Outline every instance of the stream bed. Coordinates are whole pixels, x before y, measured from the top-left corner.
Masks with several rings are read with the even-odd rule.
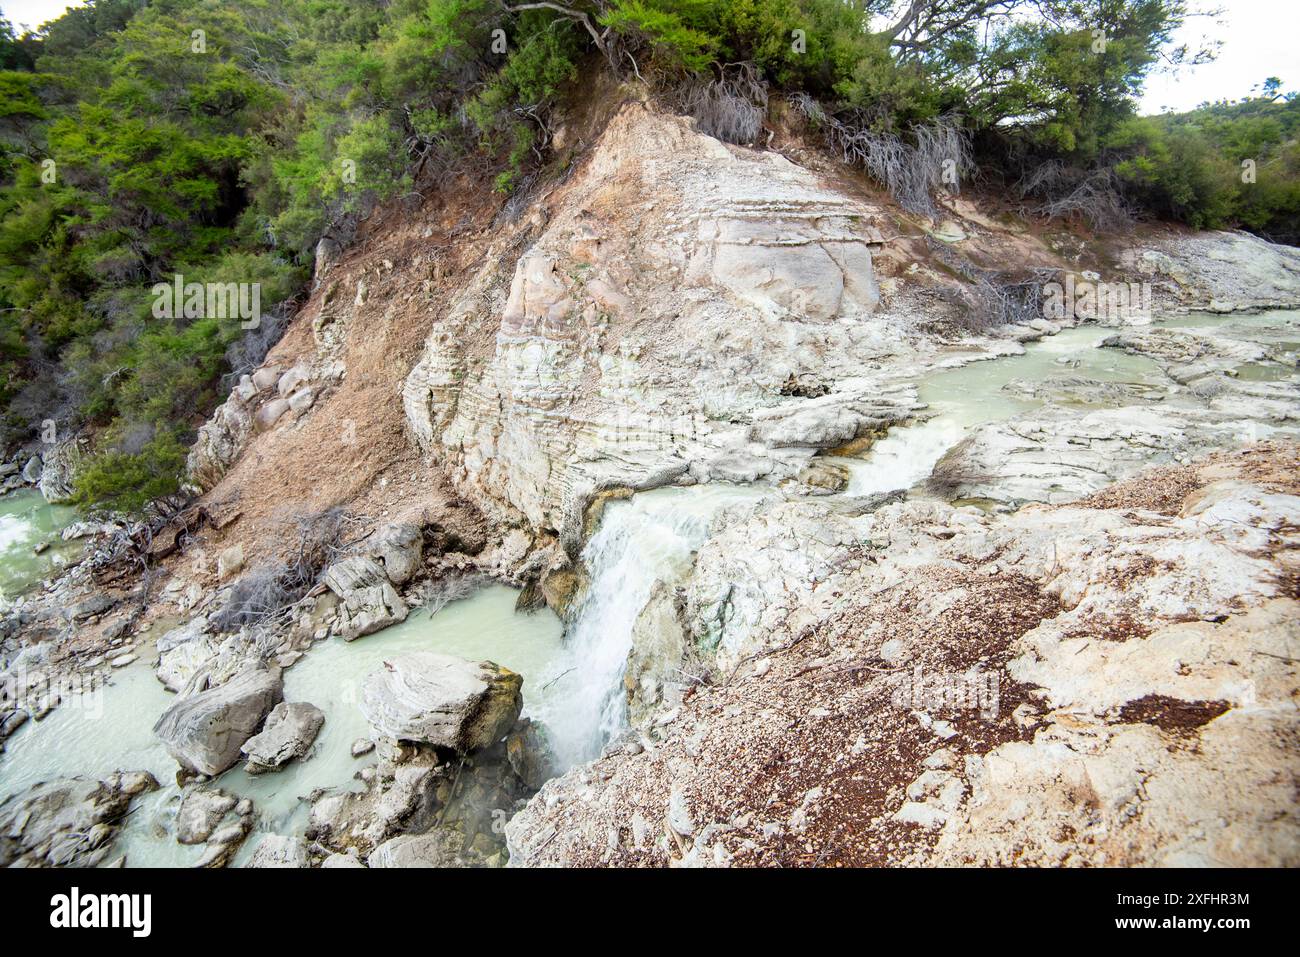
[[[635,621],[657,582],[683,580],[720,511],[781,493],[771,485],[742,486],[712,485],[655,489],[609,504],[582,555],[591,580],[565,635],[563,623],[550,611],[516,612],[516,590],[493,584],[433,612],[417,608],[405,622],[350,643],[335,639],[319,642],[284,675],[285,701],[311,701],[327,718],[308,758],[292,762],[282,771],[252,777],[238,767],[220,776],[214,785],[255,802],[260,831],[301,835],[309,810],[304,799],[316,789],[342,786],[374,758],[353,759],[350,745],[371,731],[357,706],[362,679],[387,657],[414,650],[429,650],[496,662],[524,676],[524,713],[545,722],[562,767],[591,759],[626,722],[622,677]],[[71,775],[102,777],[116,770],[151,770],[163,788],[138,800],[109,860],[125,855],[130,866],[186,866],[195,863],[204,849],[176,844],[171,825],[179,798],[175,764],[152,733],[153,722],[174,700],[152,673],[153,647],[140,647],[140,660],[112,674],[110,683],[56,709],[41,721],[30,721],[9,739],[0,761],[0,801],[42,780]],[[915,488],[927,479],[937,461],[975,427],[1031,411],[1046,404],[1025,389],[1005,388],[1018,379],[1033,384],[1057,376],[1075,376],[1110,382],[1168,385],[1169,380],[1152,360],[1097,346],[1117,330],[1088,325],[1028,344],[1024,355],[973,362],[937,372],[918,382],[918,393],[931,415],[917,423],[893,428],[861,457],[826,457],[849,473],[844,495],[855,496]],[[0,594],[14,594],[48,574],[64,551],[60,542],[38,557],[31,551],[35,540],[53,540],[76,513],[45,505],[37,492],[22,492],[0,500]],[[1156,327],[1205,328],[1234,319],[1195,315],[1157,322]],[[1295,374],[1294,368],[1241,369],[1242,376],[1276,377]],[[245,861],[259,841],[255,830],[233,863]]]

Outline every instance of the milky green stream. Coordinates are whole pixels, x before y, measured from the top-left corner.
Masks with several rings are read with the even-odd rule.
[[[589,594],[575,614],[577,636],[564,648],[561,623],[548,609],[527,615],[515,612],[516,591],[493,584],[432,614],[416,609],[406,622],[348,644],[333,638],[314,645],[303,659],[285,673],[285,699],[311,702],[326,712],[326,721],[309,757],[274,773],[251,777],[238,767],[219,777],[218,786],[255,801],[261,830],[300,835],[308,813],[304,798],[317,788],[354,786],[354,774],[375,758],[352,759],[349,748],[369,731],[357,705],[361,680],[387,657],[418,649],[493,660],[524,675],[525,712],[546,717],[575,760],[589,757],[609,732],[609,696],[619,683],[635,609],[611,595]],[[153,648],[144,646],[136,663],[114,674],[108,688],[59,708],[39,723],[31,720],[10,739],[0,761],[0,800],[40,780],[69,775],[103,776],[116,769],[152,771],[165,787],[137,803],[116,846],[131,866],[183,866],[195,863],[203,849],[178,846],[171,832],[179,792],[174,782],[176,766],[151,733],[156,718],[174,699],[152,675]],[[936,461],[974,427],[1037,408],[1044,403],[1003,389],[1012,380],[1040,381],[1058,374],[1113,381],[1168,382],[1151,360],[1096,346],[1116,330],[1084,325],[1028,345],[1023,356],[979,361],[935,373],[918,383],[919,398],[936,414],[926,422],[893,429],[861,458],[837,458],[850,472],[849,494],[864,494],[910,487],[926,479]],[[748,498],[741,490],[682,488],[649,493],[607,509],[612,526],[589,543],[587,557],[598,565],[607,552],[609,568],[591,568],[593,582],[609,581],[619,595],[645,596],[658,578],[678,574],[703,539],[714,511]],[[0,591],[21,590],[47,573],[60,550],[35,557],[32,544],[50,538],[74,513],[44,505],[35,492],[0,499]],[[1203,329],[1229,320],[1216,316],[1193,315],[1162,321],[1158,326]],[[1270,378],[1295,374],[1294,368],[1242,369],[1246,378]],[[615,532],[636,525],[649,538],[623,541]],[[235,860],[245,861],[259,840],[254,833]],[[594,726],[570,728],[569,714],[582,716]]]

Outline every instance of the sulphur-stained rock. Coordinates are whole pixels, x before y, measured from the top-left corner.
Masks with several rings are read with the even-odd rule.
[[[310,866],[310,857],[307,843],[301,838],[273,834],[264,837],[253,851],[251,858],[245,866],[251,868],[306,868]]]
[[[497,742],[516,721],[522,708],[521,676],[490,662],[476,662],[433,652],[413,652],[385,660],[381,668],[368,675],[363,682],[361,710],[377,733],[393,740],[426,743],[465,754]]]
[[[537,722],[524,717],[506,738],[506,753],[511,769],[528,788],[536,790],[558,771],[545,727]]]
[[[0,866],[56,867],[94,867],[106,860],[121,821],[128,811],[134,796],[159,787],[157,781],[147,772],[132,772],[128,775],[117,774],[104,781],[82,778],[58,779],[39,783],[0,802]]]
[[[324,713],[312,704],[304,702],[281,702],[275,706],[267,717],[262,731],[247,740],[240,749],[247,758],[246,770],[251,774],[277,770],[293,759],[302,757],[309,751],[325,720]]]
[[[267,715],[283,695],[280,677],[261,667],[245,669],[222,685],[180,699],[164,712],[153,728],[169,752],[184,769],[209,776],[219,774],[239,760],[241,747],[258,729]]]

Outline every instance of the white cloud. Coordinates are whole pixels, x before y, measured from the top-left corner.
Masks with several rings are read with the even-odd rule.
[[[77,7],[83,5],[82,0],[0,0],[0,6],[5,18],[15,25],[16,30],[21,33],[23,27],[34,29],[45,23],[58,18],[70,7]]]
[[[1194,46],[1202,36],[1222,41],[1219,57],[1213,63],[1157,73],[1148,79],[1140,105],[1141,113],[1157,113],[1168,107],[1179,113],[1191,109],[1206,101],[1234,100],[1249,96],[1252,87],[1271,76],[1281,77],[1284,91],[1300,90],[1300,56],[1295,48],[1300,32],[1300,4],[1293,0],[1222,0],[1223,12],[1216,20],[1203,17],[1190,19],[1176,39]]]

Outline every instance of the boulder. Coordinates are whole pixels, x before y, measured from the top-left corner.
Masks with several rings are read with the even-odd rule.
[[[405,620],[410,610],[390,584],[386,582],[381,585],[360,589],[349,594],[339,607],[336,631],[344,640],[351,641]]]
[[[476,662],[433,652],[413,652],[384,661],[382,668],[368,675],[363,683],[361,710],[376,731],[387,738],[431,744],[464,754],[497,742],[516,723],[522,706],[521,676],[491,662]]]
[[[324,713],[314,705],[304,702],[281,702],[272,709],[261,732],[246,741],[241,749],[248,759],[246,769],[250,775],[278,769],[291,760],[303,757],[308,751],[316,738],[325,719]]]
[[[255,733],[272,707],[282,699],[281,679],[262,667],[252,667],[236,675],[224,684],[180,699],[163,713],[154,726],[154,731],[172,756],[187,770],[211,776],[226,770],[239,759],[241,746]]]
[[[272,428],[283,414],[289,410],[289,402],[282,398],[276,398],[267,402],[259,409],[254,418],[254,423],[258,432],[265,432]]]
[[[524,784],[530,789],[537,790],[560,770],[555,760],[544,726],[525,717],[510,733],[506,739],[506,755],[510,767]]]
[[[32,456],[25,465],[22,470],[22,477],[25,482],[29,484],[37,484],[40,480],[42,469],[42,463],[40,457]]]
[[[422,559],[423,539],[421,528],[413,523],[393,523],[380,528],[372,538],[369,553],[380,562],[390,581],[395,585],[403,585],[415,575]]]
[[[322,576],[322,582],[341,598],[345,598],[353,591],[382,584],[388,580],[385,570],[374,560],[366,556],[355,555],[344,559],[330,566]]]
[[[279,380],[282,371],[277,367],[273,366],[265,366],[255,371],[251,377],[251,382],[257,391],[264,391],[273,388]]]
[[[280,378],[277,384],[277,391],[280,397],[287,399],[301,386],[310,381],[311,376],[309,367],[304,363],[299,363],[284,373]]]
[[[245,560],[242,544],[237,544],[223,550],[218,557],[217,568],[219,580],[223,582],[232,578],[243,569]]]
[[[435,831],[427,834],[417,835],[399,835],[378,846],[368,858],[368,865],[372,868],[430,868],[451,866],[456,862],[456,844],[455,835],[445,832]]]
[[[182,845],[192,845],[204,843],[212,836],[228,813],[236,808],[238,799],[223,790],[192,786],[183,791],[176,818],[176,839]]]

